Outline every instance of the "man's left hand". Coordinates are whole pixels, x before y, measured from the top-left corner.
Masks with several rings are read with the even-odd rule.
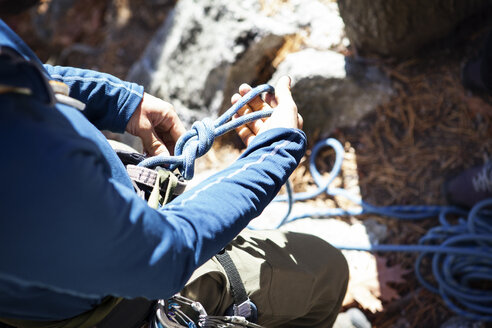
[[[144,149],[148,155],[153,156],[158,154],[169,155],[173,155],[175,145],[179,137],[186,131],[184,127],[171,104],[144,92],[141,103],[135,111],[127,124],[126,131],[133,135],[141,137]]]

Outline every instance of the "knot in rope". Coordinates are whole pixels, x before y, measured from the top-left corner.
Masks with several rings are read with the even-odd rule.
[[[192,128],[179,139],[176,145],[175,150],[176,156],[184,155],[184,161],[182,167],[182,174],[185,179],[190,180],[194,175],[194,164],[196,159],[206,154],[212,146],[215,139],[215,125],[211,118],[206,118],[201,121],[193,122]]]

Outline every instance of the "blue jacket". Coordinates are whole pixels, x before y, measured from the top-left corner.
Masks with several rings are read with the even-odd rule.
[[[293,129],[276,129],[265,132],[256,138],[239,159],[226,169],[186,192],[159,210],[154,210],[135,194],[125,169],[112,150],[99,129],[122,132],[142,97],[143,87],[122,81],[112,76],[91,71],[65,67],[42,66],[34,53],[0,20],[0,46],[12,47],[32,64],[12,64],[0,55],[0,85],[28,86],[33,92],[32,96],[10,93],[0,95],[0,182],[0,316],[33,320],[59,320],[77,315],[98,305],[105,296],[144,297],[151,299],[167,298],[180,290],[195,269],[213,256],[239,233],[272,199],[297,165],[305,150],[306,140],[302,131]],[[70,95],[88,105],[83,112],[63,104],[49,105],[41,74],[48,78],[63,81],[71,87]]]

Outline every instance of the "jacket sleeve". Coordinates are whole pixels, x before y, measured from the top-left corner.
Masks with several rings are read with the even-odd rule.
[[[142,86],[132,83],[123,81],[111,75],[90,70],[70,67],[54,66],[45,64],[44,66],[51,78],[69,85],[70,89],[70,96],[86,104],[86,108],[83,113],[98,129],[122,133],[125,129],[129,119],[142,100],[144,90]]]
[[[306,139],[303,131],[291,129],[273,129],[258,136],[239,159],[226,169],[211,177],[158,210],[152,209],[129,188],[113,180],[108,181],[108,166],[89,146],[79,147],[80,151],[57,149],[59,161],[48,162],[57,179],[49,172],[37,178],[36,185],[50,185],[52,192],[38,195],[28,206],[19,209],[18,217],[30,218],[21,223],[32,227],[22,232],[25,243],[16,249],[16,254],[25,260],[22,265],[30,266],[31,270],[19,267],[18,262],[8,263],[4,262],[0,267],[8,268],[18,281],[72,294],[89,297],[110,295],[128,297],[142,296],[151,299],[170,297],[182,288],[195,269],[218,252],[240,232],[254,217],[258,216],[274,197],[298,164],[305,151]],[[41,220],[37,220],[36,213],[52,213]],[[4,231],[7,236],[16,232]]]

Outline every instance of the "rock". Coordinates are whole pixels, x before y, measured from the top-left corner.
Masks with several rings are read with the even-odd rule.
[[[333,50],[349,44],[348,39],[345,34],[345,26],[339,12],[338,5],[336,2],[323,2],[316,0],[292,0],[280,7],[276,14],[277,18],[287,23],[291,26],[295,26],[297,30],[302,36],[304,47],[319,50]]]
[[[446,0],[419,0],[415,1],[383,0],[362,1],[356,0],[339,0],[338,3],[342,17],[345,23],[348,37],[360,53],[367,54],[378,54],[390,56],[409,56],[414,54],[418,49],[434,40],[449,35],[461,21],[471,15],[483,13],[485,8],[490,7],[491,2],[487,0],[452,1]],[[483,15],[483,19],[486,23],[489,15]]]
[[[317,51],[310,48],[287,56],[278,67],[270,82],[273,86],[280,76],[289,75],[292,79],[292,93],[300,112],[304,119],[304,130],[313,135],[319,132],[323,135],[327,135],[338,127],[355,125],[362,116],[388,100],[394,93],[389,80],[378,68],[364,65],[333,51]]]
[[[295,32],[293,28],[273,18],[262,14],[259,0],[230,1],[226,0],[180,0],[176,6],[172,15],[160,29],[147,48],[142,59],[133,66],[127,79],[143,84],[148,92],[172,102],[186,125],[204,116],[215,117],[230,106],[230,98],[242,82],[253,84],[265,82],[272,74],[270,64],[287,36]]]

